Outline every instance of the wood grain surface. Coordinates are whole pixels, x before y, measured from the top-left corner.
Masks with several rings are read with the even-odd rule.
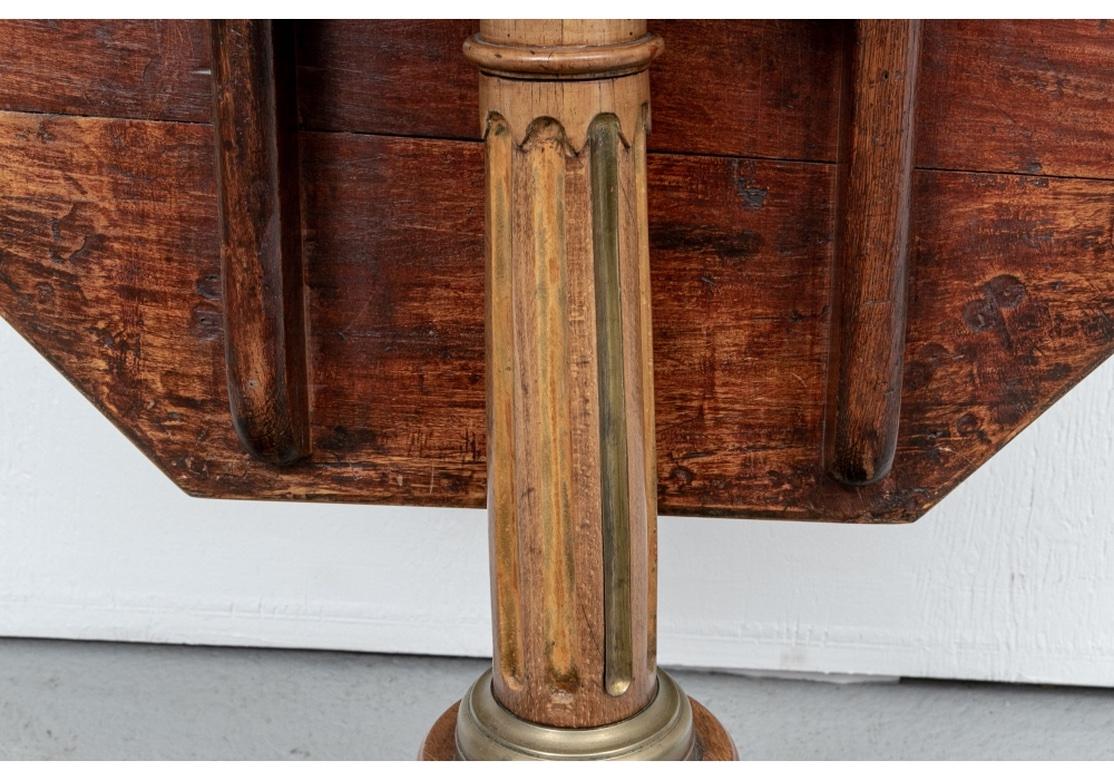
[[[0,60],[0,108],[18,111],[208,123],[211,119],[212,101],[210,70],[211,50],[207,22],[182,20],[37,20],[0,20],[0,34],[6,45]]]
[[[913,123],[921,31],[920,20],[861,20],[854,23],[844,95],[837,185],[828,394],[824,436],[826,469],[836,478],[850,485],[866,485],[882,479],[892,466],[899,429],[903,353],[905,345],[909,226],[913,163]]]
[[[479,111],[485,125],[486,209],[487,399],[488,471],[494,647],[492,691],[502,706],[526,721],[568,728],[592,727],[628,719],[650,704],[657,687],[650,591],[655,590],[653,378],[647,346],[651,337],[645,151],[649,102],[647,72],[628,73],[624,47],[632,40],[642,42],[634,54],[651,54],[661,41],[646,36],[644,20],[582,22],[486,20],[469,51],[484,80]],[[553,77],[552,68],[567,54],[616,71],[618,76],[598,81]],[[491,75],[488,68],[497,53],[499,70],[512,76]],[[539,46],[552,42],[550,56],[538,61]]]
[[[293,25],[287,22],[222,20],[212,22],[214,119],[221,260],[223,327],[231,416],[242,443],[251,454],[277,465],[287,465],[309,454],[309,440],[300,201],[300,183]]]
[[[714,715],[698,701],[690,698],[697,741],[697,756],[700,761],[738,761],[739,755],[736,746],[730,735]]]
[[[699,22],[654,23],[668,46],[654,74],[654,131],[649,156],[649,207],[660,510],[665,513],[902,523],[921,515],[1114,349],[1114,72],[1114,36],[1099,22],[1013,23],[925,22],[910,233],[908,321],[897,454],[892,472],[872,486],[849,488],[825,476],[821,455],[832,277],[838,75],[831,64],[845,33],[836,23],[720,23],[714,42],[745,41],[724,65],[699,46]],[[307,24],[299,33],[301,133],[312,458],[282,470],[251,460],[235,437],[224,388],[222,304],[208,53],[202,30],[186,23],[3,22],[10,53],[0,60],[0,312],[181,486],[195,495],[481,506],[485,499],[482,149],[477,142],[419,138],[423,135],[476,137],[474,75],[458,53],[461,39],[475,30],[463,22]],[[736,58],[750,63],[747,79],[712,78],[713,67],[736,67]],[[703,81],[716,85],[684,98],[669,96]],[[755,68],[777,79],[755,81]]]
[[[1114,22],[1069,20],[993,21],[928,21],[923,24],[922,69],[916,118],[918,167],[1114,179],[1114,91],[1110,66]],[[650,73],[655,104],[651,150],[834,162],[837,157],[839,93],[849,27],[845,21],[650,21],[649,29],[665,38],[667,48]],[[478,29],[478,22],[463,20],[367,20],[363,21],[306,21],[298,24],[299,89],[302,126],[316,130],[479,140],[475,111],[478,95],[474,69],[461,55],[461,43]],[[209,52],[205,21],[83,21],[39,22],[0,20],[8,51],[0,60],[0,110],[210,122]]]

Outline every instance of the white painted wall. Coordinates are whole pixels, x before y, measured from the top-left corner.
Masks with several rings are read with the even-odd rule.
[[[489,653],[486,542],[482,511],[197,500],[183,495],[15,333],[0,320],[0,634],[8,635],[482,655]],[[661,523],[660,658],[669,665],[1114,685],[1114,361],[1097,372],[914,526],[880,527],[664,518]]]

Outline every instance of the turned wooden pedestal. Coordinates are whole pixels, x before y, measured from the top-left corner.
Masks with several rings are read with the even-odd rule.
[[[486,148],[486,310],[488,483],[494,646],[493,671],[435,725],[422,756],[441,758],[691,758],[728,756],[730,741],[708,712],[692,704],[656,665],[656,472],[645,140],[650,126],[649,64],[662,48],[662,39],[647,33],[645,21],[502,21],[481,22],[480,32],[465,43],[465,54],[480,68],[480,121]],[[695,738],[695,712],[703,733]]]

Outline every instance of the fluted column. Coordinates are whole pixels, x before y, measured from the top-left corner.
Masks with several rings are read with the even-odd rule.
[[[653,632],[656,493],[653,417],[645,155],[649,102],[647,63],[661,45],[636,21],[565,23],[490,21],[465,50],[481,68],[481,119],[485,133],[487,180],[487,234],[489,502],[495,642],[494,693],[501,704],[525,720],[564,727],[595,726],[627,718],[645,707],[657,687]],[[636,71],[608,79],[610,71]]]
[[[486,268],[488,483],[494,646],[493,666],[431,731],[422,756],[446,757],[449,723],[453,729],[452,754],[468,759],[678,759],[735,755],[721,727],[656,666],[656,495],[646,158],[650,113],[648,66],[663,46],[641,20],[491,20],[464,45],[465,55],[480,68],[480,122],[486,149]]]

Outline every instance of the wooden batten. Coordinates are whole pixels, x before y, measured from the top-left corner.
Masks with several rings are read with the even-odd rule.
[[[297,461],[310,451],[299,198],[299,175],[293,30],[290,23],[263,21],[214,21],[211,26],[212,64],[220,226],[225,349],[229,399],[233,423],[244,447],[257,457],[279,466]]]
[[[829,387],[825,435],[825,466],[832,477],[851,485],[866,485],[884,478],[892,468],[898,437],[906,327],[906,296],[910,210],[912,188],[914,111],[921,28],[920,21],[863,21],[854,22],[844,106],[838,180]]]

